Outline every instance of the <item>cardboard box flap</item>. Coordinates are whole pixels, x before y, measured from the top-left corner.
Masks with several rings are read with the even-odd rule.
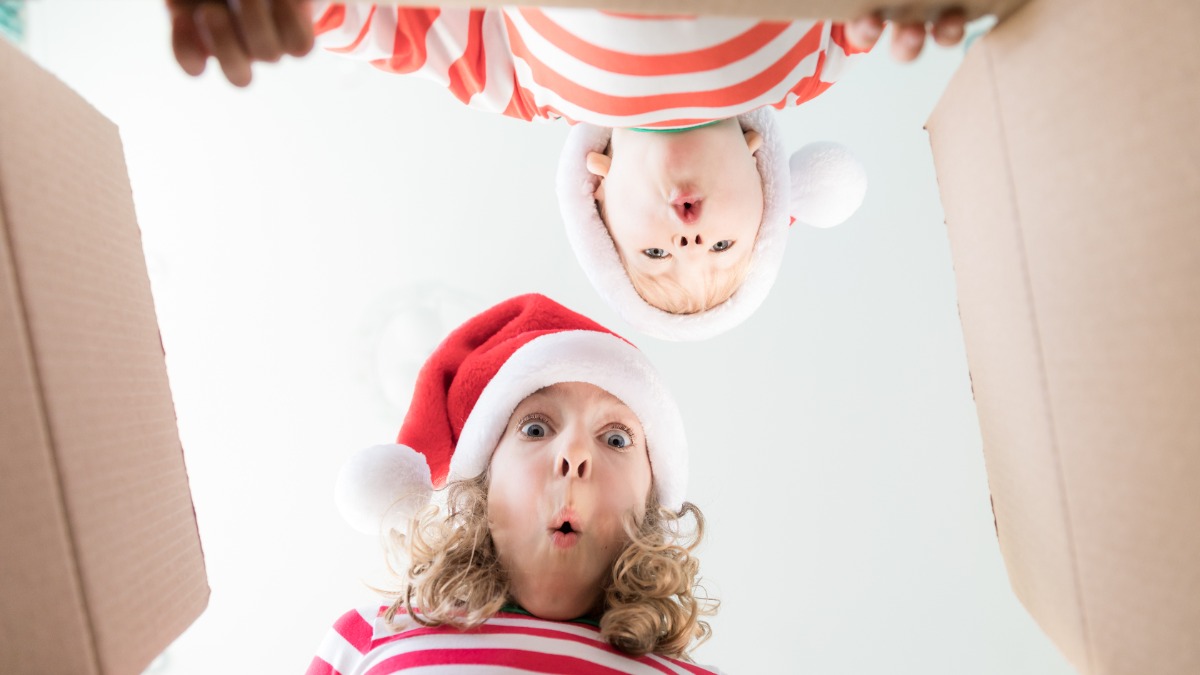
[[[938,106],[929,122],[939,185],[954,257],[960,313],[970,364],[971,381],[987,455],[987,469],[999,541],[1015,590],[1054,642],[1074,646],[1082,629],[1068,514],[1061,503],[1062,479],[1048,407],[1037,318],[1031,305],[1024,237],[1016,225],[1018,218],[996,92],[988,78],[975,77],[955,81],[954,100]],[[964,63],[965,72],[987,71],[988,45],[974,46]],[[1072,663],[1078,663],[1083,653],[1067,653]],[[1007,452],[991,452],[994,446]]]
[[[961,8],[971,20],[988,14],[1004,18],[1028,0],[963,0],[953,3],[939,2],[935,0],[914,0],[902,3],[888,3],[871,0],[767,0],[749,3],[737,0],[656,0],[651,6],[641,0],[529,0],[523,0],[522,6],[538,7],[593,8],[600,6],[607,10],[645,13],[732,16],[746,16],[781,19],[812,18],[850,20],[880,9],[889,20],[932,20],[949,5]],[[497,6],[509,4],[498,0],[444,0],[436,4],[443,6]],[[424,0],[405,0],[401,5],[422,6],[429,4]],[[371,0],[350,0],[364,2]]]
[[[1200,17],[1196,3],[1033,0],[974,45],[928,123],[954,257],[964,331],[1002,551],[1014,589],[1036,620],[1079,669],[1096,673],[1197,673],[1200,664],[1200,413],[1200,195],[1200,50],[1190,34]]]
[[[98,672],[72,543],[67,525],[57,468],[51,448],[21,300],[16,281],[12,251],[9,246],[3,190],[0,190],[0,384],[0,505],[0,555],[0,568],[3,572],[0,596],[0,649],[6,668],[16,673],[63,672],[90,674]],[[9,126],[0,105],[0,158],[4,151],[4,129]],[[3,164],[0,160],[0,187],[3,183]],[[6,85],[1,69],[0,86]]]
[[[20,425],[30,428],[22,438],[3,438],[5,455],[30,457],[49,469],[38,477],[39,491],[22,494],[48,504],[38,519],[48,530],[65,534],[53,549],[24,532],[18,545],[61,556],[65,547],[74,555],[79,612],[94,645],[93,660],[101,673],[139,673],[207,605],[208,590],[160,339],[117,128],[56,79],[0,40],[0,208],[3,209],[9,317],[4,331],[18,333],[6,358],[24,359],[24,388],[33,392],[33,404],[10,418],[5,407],[5,428]],[[36,611],[58,613],[62,592],[44,596],[41,584],[13,588],[11,579],[5,578],[4,595],[15,594]],[[15,645],[27,637],[23,631],[4,637]],[[59,664],[40,672],[75,672]],[[53,631],[56,639],[70,623],[66,620]],[[47,478],[57,483],[58,491],[46,487]],[[35,490],[33,477],[21,490]]]

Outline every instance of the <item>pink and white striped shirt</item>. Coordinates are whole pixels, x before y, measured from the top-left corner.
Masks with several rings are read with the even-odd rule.
[[[582,675],[712,675],[721,673],[716,669],[656,655],[631,657],[615,649],[600,637],[599,629],[586,623],[551,621],[517,613],[501,612],[478,628],[465,632],[449,627],[423,627],[401,614],[397,614],[398,630],[389,627],[383,617],[386,608],[372,605],[347,612],[336,622],[323,641],[305,675],[389,675],[393,673],[488,675],[527,673],[566,673]]]
[[[596,10],[504,7],[487,9],[394,7],[381,5],[332,3],[317,9],[314,21],[320,47],[369,62],[385,71],[417,75],[438,82],[468,106],[528,120],[561,118],[608,127],[679,128],[734,116],[768,105],[778,108],[804,103],[826,90],[861,52],[847,43],[841,23],[808,20],[784,22],[740,18],[636,15]]]

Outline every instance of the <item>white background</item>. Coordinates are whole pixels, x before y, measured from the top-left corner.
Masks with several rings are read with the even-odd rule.
[[[302,673],[327,627],[343,611],[373,598],[364,583],[387,583],[378,543],[345,527],[331,503],[332,482],[341,461],[357,448],[394,439],[417,353],[453,323],[515,293],[540,291],[632,337],[663,371],[680,401],[692,446],[690,498],[707,513],[709,529],[701,560],[707,587],[723,601],[712,638],[695,656],[728,672],[987,674],[1072,672],[1012,595],[997,547],[959,323],[951,261],[923,122],[962,55],[960,49],[930,51],[915,66],[894,65],[882,48],[820,99],[780,117],[792,148],[823,138],[849,144],[868,168],[872,186],[862,210],[839,229],[793,231],[781,277],[764,307],[740,328],[703,344],[671,344],[638,337],[597,298],[576,266],[560,226],[552,187],[565,124],[529,124],[466,109],[437,86],[324,55],[259,69],[248,91],[228,86],[214,67],[197,81],[184,76],[171,59],[165,11],[156,0],[38,0],[30,8],[28,46],[35,57],[120,125],[144,239],[212,590],[211,606],[153,667],[153,673]]]

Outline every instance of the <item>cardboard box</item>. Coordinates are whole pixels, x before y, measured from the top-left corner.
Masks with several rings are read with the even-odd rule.
[[[1200,130],[1200,50],[1191,32],[1200,21],[1200,4],[1194,2],[1102,0],[1032,0],[974,45],[927,123],[952,248],[966,349],[975,393],[1000,546],[1015,592],[1043,629],[1081,672],[1132,675],[1200,674]]]
[[[849,20],[877,10],[881,11],[886,18],[894,20],[931,20],[948,6],[955,6],[963,9],[969,19],[990,15],[1001,17],[1007,16],[1027,0],[965,0],[948,2],[935,0],[910,0],[903,2],[890,2],[875,0],[656,0],[649,2],[645,0],[521,0],[521,6],[540,6],[590,8],[601,7],[608,10],[665,14],[740,16],[785,19],[802,18],[819,18]],[[439,0],[436,5],[477,7],[510,4],[499,0]],[[397,4],[416,6],[428,6],[431,0],[403,0]],[[352,2],[372,2],[375,0],[348,0]]]
[[[0,38],[0,294],[0,578],[0,669],[7,674],[138,674],[206,608],[209,592],[143,254],[117,128],[66,87]]]

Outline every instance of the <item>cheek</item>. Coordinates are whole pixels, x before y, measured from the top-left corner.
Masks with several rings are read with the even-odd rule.
[[[499,471],[492,474],[488,496],[488,517],[493,526],[506,529],[518,523],[528,510],[528,489],[522,490],[521,486],[527,484],[520,479],[521,473]]]
[[[522,464],[516,454],[503,446],[494,453],[489,472],[487,515],[495,539],[510,539],[513,528],[521,523],[526,516],[529,487],[532,483],[528,468]]]
[[[610,521],[616,524],[616,532],[624,537],[623,529],[619,523],[632,512],[640,517],[644,512],[645,503],[651,486],[651,473],[648,460],[644,460],[641,464],[626,467],[599,493],[604,510],[611,516]]]
[[[738,238],[742,240],[751,239],[756,236],[762,221],[764,206],[764,200],[760,181],[756,172],[752,178],[748,176],[743,187],[735,192],[731,193],[732,206],[736,213],[735,219],[738,231]]]
[[[487,513],[488,525],[497,554],[506,566],[520,566],[522,562],[520,554],[526,547],[522,545],[522,524],[528,523],[530,519],[523,511],[522,506],[517,500],[511,490],[505,490],[502,483],[493,483],[493,488],[489,491]]]
[[[618,246],[640,249],[656,245],[652,238],[657,234],[654,224],[660,222],[662,218],[656,218],[654,213],[655,197],[646,178],[627,171],[615,176],[611,173],[605,184],[605,222],[611,237]]]

